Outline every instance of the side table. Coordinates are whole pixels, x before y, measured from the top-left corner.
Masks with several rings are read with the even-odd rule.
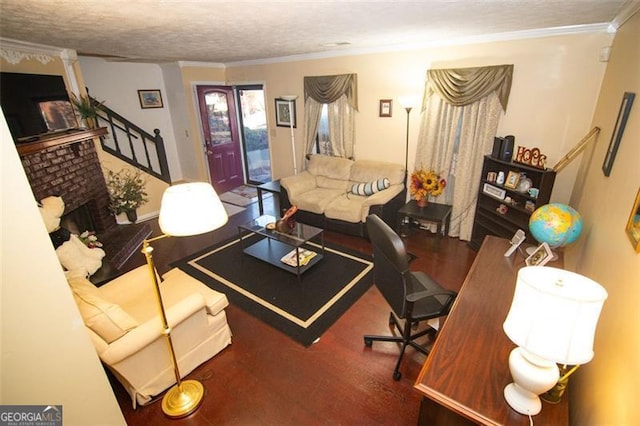
[[[442,204],[431,202],[425,207],[419,207],[415,200],[411,200],[404,206],[398,210],[397,217],[397,229],[401,235],[406,235],[405,229],[411,219],[419,221],[425,221],[437,223],[437,230],[438,238],[442,238],[444,226],[444,235],[448,235],[452,209],[451,205]]]
[[[276,206],[276,200],[279,196],[281,190],[280,181],[276,179],[275,181],[264,183],[260,185],[256,186],[258,198],[259,208],[259,215],[264,215],[263,197],[263,191],[273,194],[274,198],[274,203],[275,211],[279,213],[279,206]]]

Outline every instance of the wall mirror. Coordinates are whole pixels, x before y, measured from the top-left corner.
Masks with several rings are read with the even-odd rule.
[[[626,232],[636,252],[640,252],[640,189],[639,189],[636,196],[631,212],[629,219],[626,226]]]

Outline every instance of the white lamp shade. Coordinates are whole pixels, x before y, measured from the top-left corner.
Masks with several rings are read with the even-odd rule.
[[[212,231],[224,225],[228,219],[227,212],[211,184],[200,182],[175,185],[168,188],[163,194],[159,217],[159,225],[163,233],[172,236],[187,236],[196,235]]]
[[[281,99],[288,101],[292,101],[297,99],[299,97],[296,95],[285,95],[281,96]]]
[[[579,274],[557,268],[538,266],[520,268],[517,278],[515,292],[511,307],[503,326],[505,333],[516,345],[541,358],[561,364],[572,365],[584,364],[593,358],[593,343],[596,326],[603,304],[607,297],[607,291],[596,282]]]
[[[418,97],[416,96],[400,96],[398,100],[401,106],[406,109],[407,108],[411,108],[415,107],[418,103]]]

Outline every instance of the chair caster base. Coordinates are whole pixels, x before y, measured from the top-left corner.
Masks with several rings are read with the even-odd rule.
[[[372,339],[369,339],[365,338],[364,341],[365,346],[370,347],[372,347],[372,343],[373,343]]]
[[[399,371],[395,371],[393,374],[393,378],[395,381],[399,381],[400,380],[402,376],[400,372]]]

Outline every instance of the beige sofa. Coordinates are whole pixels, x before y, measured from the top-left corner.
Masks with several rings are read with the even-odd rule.
[[[175,377],[159,313],[159,309],[148,267],[144,265],[119,277],[100,287],[96,287],[83,277],[68,277],[68,281],[90,337],[101,360],[114,374],[132,397],[133,407],[149,403],[153,397],[175,384]],[[185,376],[231,343],[231,333],[224,310],[229,303],[225,295],[215,291],[178,269],[172,269],[163,276],[161,291],[181,376]]]
[[[298,221],[323,228],[366,237],[366,219],[369,214],[376,214],[391,226],[395,227],[397,211],[406,203],[405,170],[402,165],[384,162],[361,160],[356,161],[343,158],[320,155],[311,155],[307,169],[297,175],[281,178],[280,206],[283,210],[295,204],[299,209],[294,218]]]

